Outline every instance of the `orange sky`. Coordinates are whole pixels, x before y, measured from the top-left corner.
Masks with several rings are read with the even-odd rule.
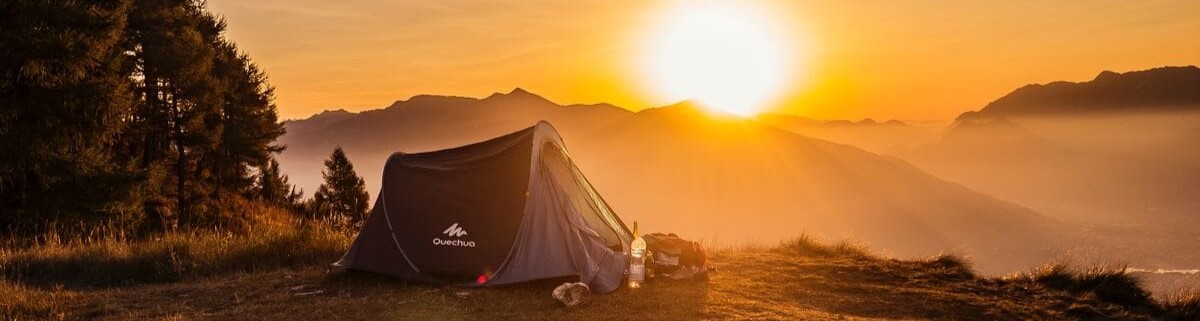
[[[560,103],[608,102],[634,110],[662,105],[639,79],[638,62],[642,37],[660,17],[688,2],[640,0],[580,1],[496,0],[492,1],[294,0],[208,0],[210,9],[228,19],[228,35],[270,74],[282,118],[302,118],[325,109],[361,110],[379,108],[416,94],[430,93],[480,97],[520,86]],[[800,61],[789,77],[796,80],[781,95],[778,110],[817,118],[950,119],[962,111],[975,109],[1021,85],[1059,80],[1087,81],[1103,70],[1128,71],[1167,65],[1200,65],[1200,0],[958,1],[738,1],[770,13]]]

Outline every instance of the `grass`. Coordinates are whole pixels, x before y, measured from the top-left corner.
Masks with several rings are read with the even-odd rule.
[[[493,288],[474,288],[409,285],[395,279],[368,274],[327,275],[325,266],[339,257],[350,242],[350,233],[319,224],[305,224],[276,213],[237,232],[199,230],[168,233],[152,239],[133,240],[115,236],[64,241],[56,236],[32,245],[0,249],[0,299],[0,320],[146,319],[150,320],[243,319],[363,319],[446,320],[506,319],[523,320],[698,319],[815,320],[881,319],[998,320],[1156,319],[1167,320],[1196,320],[1200,312],[1200,298],[1195,294],[1174,296],[1162,301],[1153,301],[1134,278],[1120,270],[1091,269],[1077,270],[1059,264],[1004,279],[977,276],[964,256],[945,254],[917,260],[886,259],[871,254],[865,247],[853,242],[824,243],[804,234],[775,246],[710,252],[710,264],[717,269],[707,282],[651,280],[646,287],[592,295],[589,304],[563,309],[549,295],[560,279]]]
[[[921,263],[922,269],[919,273],[934,275],[940,278],[945,279],[969,280],[978,278],[974,271],[970,262],[964,257],[960,255],[950,254],[940,254],[917,262]]]
[[[826,320],[896,318],[907,319],[997,319],[1017,320],[1048,316],[1036,309],[1013,309],[1027,305],[1015,303],[1023,296],[989,290],[987,286],[960,280],[945,281],[938,275],[921,275],[914,272],[925,269],[926,262],[873,259],[849,260],[797,256],[777,248],[723,252],[712,255],[710,263],[718,269],[708,282],[653,280],[638,290],[623,288],[611,294],[594,294],[586,305],[562,309],[550,296],[551,289],[564,280],[541,281],[494,288],[473,288],[408,285],[394,279],[370,274],[327,275],[319,266],[231,273],[189,279],[179,282],[78,290],[68,293],[73,298],[52,308],[69,312],[64,319],[216,319],[290,319],[301,314],[309,319],[489,320],[613,320],[651,319],[672,320],[724,319],[787,320],[797,319]]]
[[[47,290],[34,288],[11,282],[0,280],[0,302],[0,319],[7,320],[66,319],[70,312],[63,308],[66,302],[74,298],[73,293],[64,290],[60,287]]]
[[[234,230],[200,229],[169,232],[142,239],[131,239],[120,233],[89,234],[71,238],[58,233],[49,233],[35,240],[8,239],[0,243],[0,299],[0,320],[59,320],[82,318],[63,307],[82,296],[80,292],[90,288],[121,287],[139,284],[176,282],[208,276],[239,272],[269,271],[282,268],[325,265],[342,254],[351,241],[352,233],[317,222],[303,222],[289,213],[268,207],[260,207],[258,217]]]
[[[14,249],[0,249],[0,270],[6,279],[32,284],[82,286],[110,286],[162,282],[173,282],[189,278],[238,271],[251,271],[329,263],[347,248],[352,234],[318,223],[307,223],[282,215],[267,215],[261,222],[248,226],[237,232],[210,230],[197,230],[169,232],[144,240],[129,240],[117,234],[106,237],[64,241],[61,237],[54,237],[35,245]]]
[[[6,278],[30,283],[105,286],[160,282],[172,282],[192,277],[210,275],[232,271],[249,271],[324,263],[343,252],[349,239],[342,233],[323,227],[305,226],[294,228],[267,228],[240,235],[228,234],[211,231],[195,231],[168,233],[152,240],[131,242],[111,240],[79,244],[48,244],[3,254],[0,260]]]
[[[1176,320],[1200,320],[1200,292],[1193,292],[1189,293],[1184,293],[1169,296],[1160,304],[1165,316]]]
[[[1095,295],[1097,299],[1110,303],[1117,304],[1127,308],[1131,308],[1152,306],[1154,303],[1149,292],[1142,288],[1140,280],[1126,272],[1125,267],[1113,269],[1098,267],[1082,270],[1073,270],[1064,264],[1051,264],[1032,273],[1031,277],[1034,282],[1055,289],[1062,290],[1075,294],[1090,294]]]
[[[1086,269],[1073,268],[1063,263],[1052,263],[1028,273],[1007,277],[1011,281],[1031,283],[1070,294],[1076,301],[1066,312],[1080,319],[1133,318],[1138,315],[1144,315],[1163,320],[1200,320],[1200,295],[1192,293],[1169,296],[1159,301],[1154,300],[1151,294],[1142,286],[1142,282],[1135,276],[1128,273],[1125,267],[1110,268],[1094,266]],[[1095,301],[1090,304],[1081,304],[1089,301]]]
[[[802,233],[799,236],[782,241],[776,249],[785,253],[796,255],[809,257],[830,258],[869,258],[870,254],[866,246],[848,241],[844,240],[832,245],[826,244],[815,238],[810,235]]]

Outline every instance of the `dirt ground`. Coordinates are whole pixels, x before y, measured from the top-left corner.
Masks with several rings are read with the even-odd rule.
[[[755,251],[747,253],[718,253],[709,260],[716,270],[707,282],[655,280],[640,289],[623,288],[609,294],[593,294],[587,304],[571,308],[561,307],[549,294],[559,280],[493,288],[436,287],[406,284],[384,277],[366,274],[327,275],[322,267],[256,273],[238,273],[174,283],[93,289],[72,289],[61,310],[72,313],[64,318],[112,320],[147,319],[186,320],[284,320],[288,319],[339,320],[620,320],[624,319],[691,320],[703,319],[820,320],[928,319],[983,320],[1070,319],[1065,313],[1074,299],[1051,291],[990,279],[982,279],[928,262],[854,258],[821,258],[799,257],[772,251]]]

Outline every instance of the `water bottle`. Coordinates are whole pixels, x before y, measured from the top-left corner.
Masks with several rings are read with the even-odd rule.
[[[630,247],[630,262],[628,279],[630,288],[639,288],[645,279],[646,273],[645,263],[646,257],[646,243],[639,233],[638,229],[637,222],[634,222],[634,227],[633,234],[634,238]]]

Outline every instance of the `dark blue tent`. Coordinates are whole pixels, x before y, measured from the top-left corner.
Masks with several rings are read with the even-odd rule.
[[[348,269],[375,272],[412,280],[490,286],[548,278],[577,276],[597,292],[613,291],[620,285],[627,263],[626,256],[632,235],[572,162],[559,135],[549,123],[543,121],[530,128],[479,143],[438,151],[411,154],[394,153],[385,164],[382,188],[367,221],[349,250],[335,266]]]

